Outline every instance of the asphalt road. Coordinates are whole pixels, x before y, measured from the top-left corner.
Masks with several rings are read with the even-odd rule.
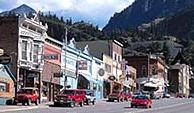
[[[151,109],[137,108],[130,108],[130,102],[119,102],[121,103],[115,102],[104,102],[106,101],[99,102],[95,105],[86,106],[82,107],[78,107],[78,106],[73,108],[63,107],[44,106],[40,106],[37,108],[30,109],[26,110],[25,109],[16,111],[8,111],[4,113],[194,113],[194,99],[180,98],[170,98],[172,99],[167,99],[153,100],[153,105]],[[1,109],[0,111],[1,113]]]

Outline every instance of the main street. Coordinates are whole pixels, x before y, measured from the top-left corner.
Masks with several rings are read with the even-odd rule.
[[[78,107],[78,106],[73,108],[63,107],[56,107],[44,105],[39,105],[38,107],[34,106],[32,106],[25,108],[22,109],[22,106],[18,106],[18,109],[9,110],[5,107],[0,110],[0,112],[9,113],[184,113],[193,113],[194,109],[194,99],[182,98],[169,98],[171,99],[167,99],[153,100],[153,105],[151,109],[137,108],[130,108],[130,102],[119,102],[121,103],[115,102],[109,102],[103,101],[97,102],[97,104],[93,106],[91,104],[90,106]],[[1,109],[1,105],[0,107]]]

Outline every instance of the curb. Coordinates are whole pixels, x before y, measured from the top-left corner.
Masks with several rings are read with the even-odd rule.
[[[17,111],[25,110],[38,109],[40,107],[36,106],[30,106],[32,107],[19,108],[9,109],[1,110],[0,112],[4,112]]]

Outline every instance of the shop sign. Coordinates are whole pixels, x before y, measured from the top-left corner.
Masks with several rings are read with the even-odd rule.
[[[5,55],[0,56],[0,64],[4,64],[5,65],[10,63],[11,61],[11,56],[9,55],[3,54]]]

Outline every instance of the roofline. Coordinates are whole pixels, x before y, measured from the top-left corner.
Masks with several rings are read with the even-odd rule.
[[[114,42],[122,47],[123,47],[123,44],[117,41],[118,40],[113,40],[113,42]]]

